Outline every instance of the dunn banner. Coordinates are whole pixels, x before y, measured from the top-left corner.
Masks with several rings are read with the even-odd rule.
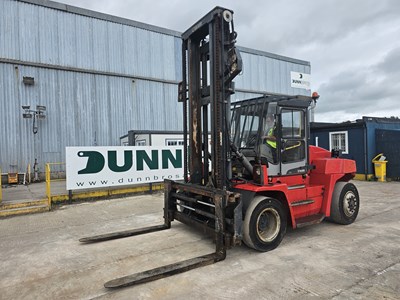
[[[165,179],[178,180],[183,179],[183,146],[164,146],[160,147],[144,146],[117,146],[113,147],[66,147],[66,170],[67,190],[85,189],[117,186],[139,184],[157,182],[161,182]]]

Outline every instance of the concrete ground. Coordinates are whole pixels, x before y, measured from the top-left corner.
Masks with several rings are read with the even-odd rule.
[[[27,185],[20,184],[16,185],[8,185],[6,184],[1,187],[2,198],[0,202],[0,211],[1,209],[1,205],[10,205],[47,199],[46,182],[38,182]],[[109,195],[113,195],[114,198],[122,195],[147,192],[151,190],[156,192],[162,188],[161,183],[153,183],[152,187],[150,184],[120,186],[112,188],[96,189],[80,189],[71,191],[72,201],[86,199],[94,199],[99,198],[103,199]],[[53,203],[56,202],[65,201],[69,199],[69,192],[66,188],[66,180],[52,180],[50,184],[50,194],[53,199]],[[54,197],[59,199],[54,200]]]
[[[78,238],[92,235],[162,223],[163,194],[140,196],[65,206],[55,211],[35,215],[21,216],[0,220],[0,299],[254,299],[400,299],[400,204],[399,199],[400,183],[356,182],[361,196],[361,208],[358,218],[354,224],[347,226],[333,224],[328,222],[295,230],[289,230],[281,245],[275,251],[260,253],[243,246],[234,248],[228,251],[227,259],[222,262],[156,281],[114,291],[104,289],[103,283],[114,278],[185,259],[212,252],[215,248],[210,239],[180,223],[173,222],[172,229],[140,236],[94,244],[79,244]]]
[[[44,199],[47,197],[46,192],[46,182],[39,182],[35,183],[32,183],[28,185],[19,184],[17,185],[4,185],[2,188],[2,197],[3,195],[2,204],[16,203]],[[54,195],[68,194],[68,191],[66,189],[66,181],[51,181],[51,194]]]

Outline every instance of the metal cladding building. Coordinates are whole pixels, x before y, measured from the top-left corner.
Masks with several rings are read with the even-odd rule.
[[[370,180],[375,178],[373,158],[382,153],[388,161],[387,166],[387,177],[393,180],[400,180],[400,162],[398,153],[400,146],[400,119],[396,118],[381,118],[364,116],[362,119],[340,123],[310,123],[310,142],[315,145],[331,150],[338,149],[342,152],[342,157],[352,159],[356,161],[357,170],[356,179],[361,180]]]
[[[36,159],[41,174],[46,162],[65,162],[65,146],[115,146],[120,144],[119,138],[130,130],[182,131],[182,106],[177,100],[178,84],[181,79],[181,38],[179,32],[50,1],[40,0],[1,0],[0,5],[0,167],[3,173],[12,171],[25,172],[28,164],[33,165]],[[265,52],[240,47],[245,71],[235,80],[236,92],[232,100],[239,100],[268,93],[311,95],[309,90],[292,85],[293,74],[301,73],[310,74],[310,63]],[[240,44],[240,31],[237,38]]]

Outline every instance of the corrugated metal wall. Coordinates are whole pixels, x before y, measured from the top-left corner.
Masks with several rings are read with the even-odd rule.
[[[244,66],[241,76],[238,76],[235,80],[236,89],[239,91],[243,90],[266,93],[272,93],[296,95],[310,95],[310,91],[291,87],[290,71],[310,74],[310,63],[274,55],[241,47],[240,48]]]
[[[35,157],[40,162],[57,162],[64,161],[66,146],[115,145],[119,144],[119,137],[133,128],[140,130],[162,130],[166,128],[177,130],[181,128],[182,120],[181,109],[177,101],[177,89],[175,84],[171,84],[142,80],[133,80],[128,78],[81,73],[0,63],[0,82],[2,89],[2,98],[0,110],[2,135],[0,148],[1,152],[1,164],[3,171],[7,170],[9,164],[17,164],[26,167],[28,162],[33,162]],[[38,134],[33,134],[33,119],[22,119],[22,105],[30,105],[34,110],[37,105],[46,105],[46,120],[38,120]],[[22,84],[23,76],[30,76],[35,78],[35,84],[31,86]]]
[[[178,33],[169,30],[67,6],[58,3],[35,0],[20,1],[12,0],[0,0],[0,165],[4,173],[10,170],[10,165],[17,165],[20,172],[24,171],[28,163],[32,164],[37,157],[41,172],[46,162],[61,162],[65,160],[65,146],[119,145],[119,138],[130,130],[160,130],[179,131],[182,127],[182,109],[177,100],[177,82],[181,80],[181,41]],[[290,88],[290,71],[310,73],[310,63],[280,57],[243,48],[244,72],[236,81],[237,92],[233,100],[253,97],[263,93],[310,94],[306,90]],[[39,127],[37,135],[32,133],[32,119],[22,119],[22,105],[45,105],[47,118],[38,122]],[[23,76],[34,77],[35,84],[30,86],[23,83]]]
[[[179,67],[181,59],[180,40],[178,36],[169,35],[85,16],[13,0],[1,0],[0,5],[0,57],[22,61],[79,68],[83,69],[124,74],[131,76],[141,76],[174,81],[181,77]]]

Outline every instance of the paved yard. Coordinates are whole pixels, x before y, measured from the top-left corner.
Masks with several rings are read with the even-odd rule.
[[[319,299],[400,299],[400,183],[355,182],[361,196],[361,208],[357,221],[347,227],[326,222],[296,230],[289,230],[282,244],[273,252],[259,253],[243,246],[229,250],[225,261],[157,281],[115,291],[105,290],[103,283],[114,278],[211,252],[215,249],[210,239],[175,221],[170,230],[134,237],[94,244],[82,245],[77,241],[81,237],[162,223],[163,194],[141,196],[65,206],[52,212],[0,220],[0,299],[226,299]]]

